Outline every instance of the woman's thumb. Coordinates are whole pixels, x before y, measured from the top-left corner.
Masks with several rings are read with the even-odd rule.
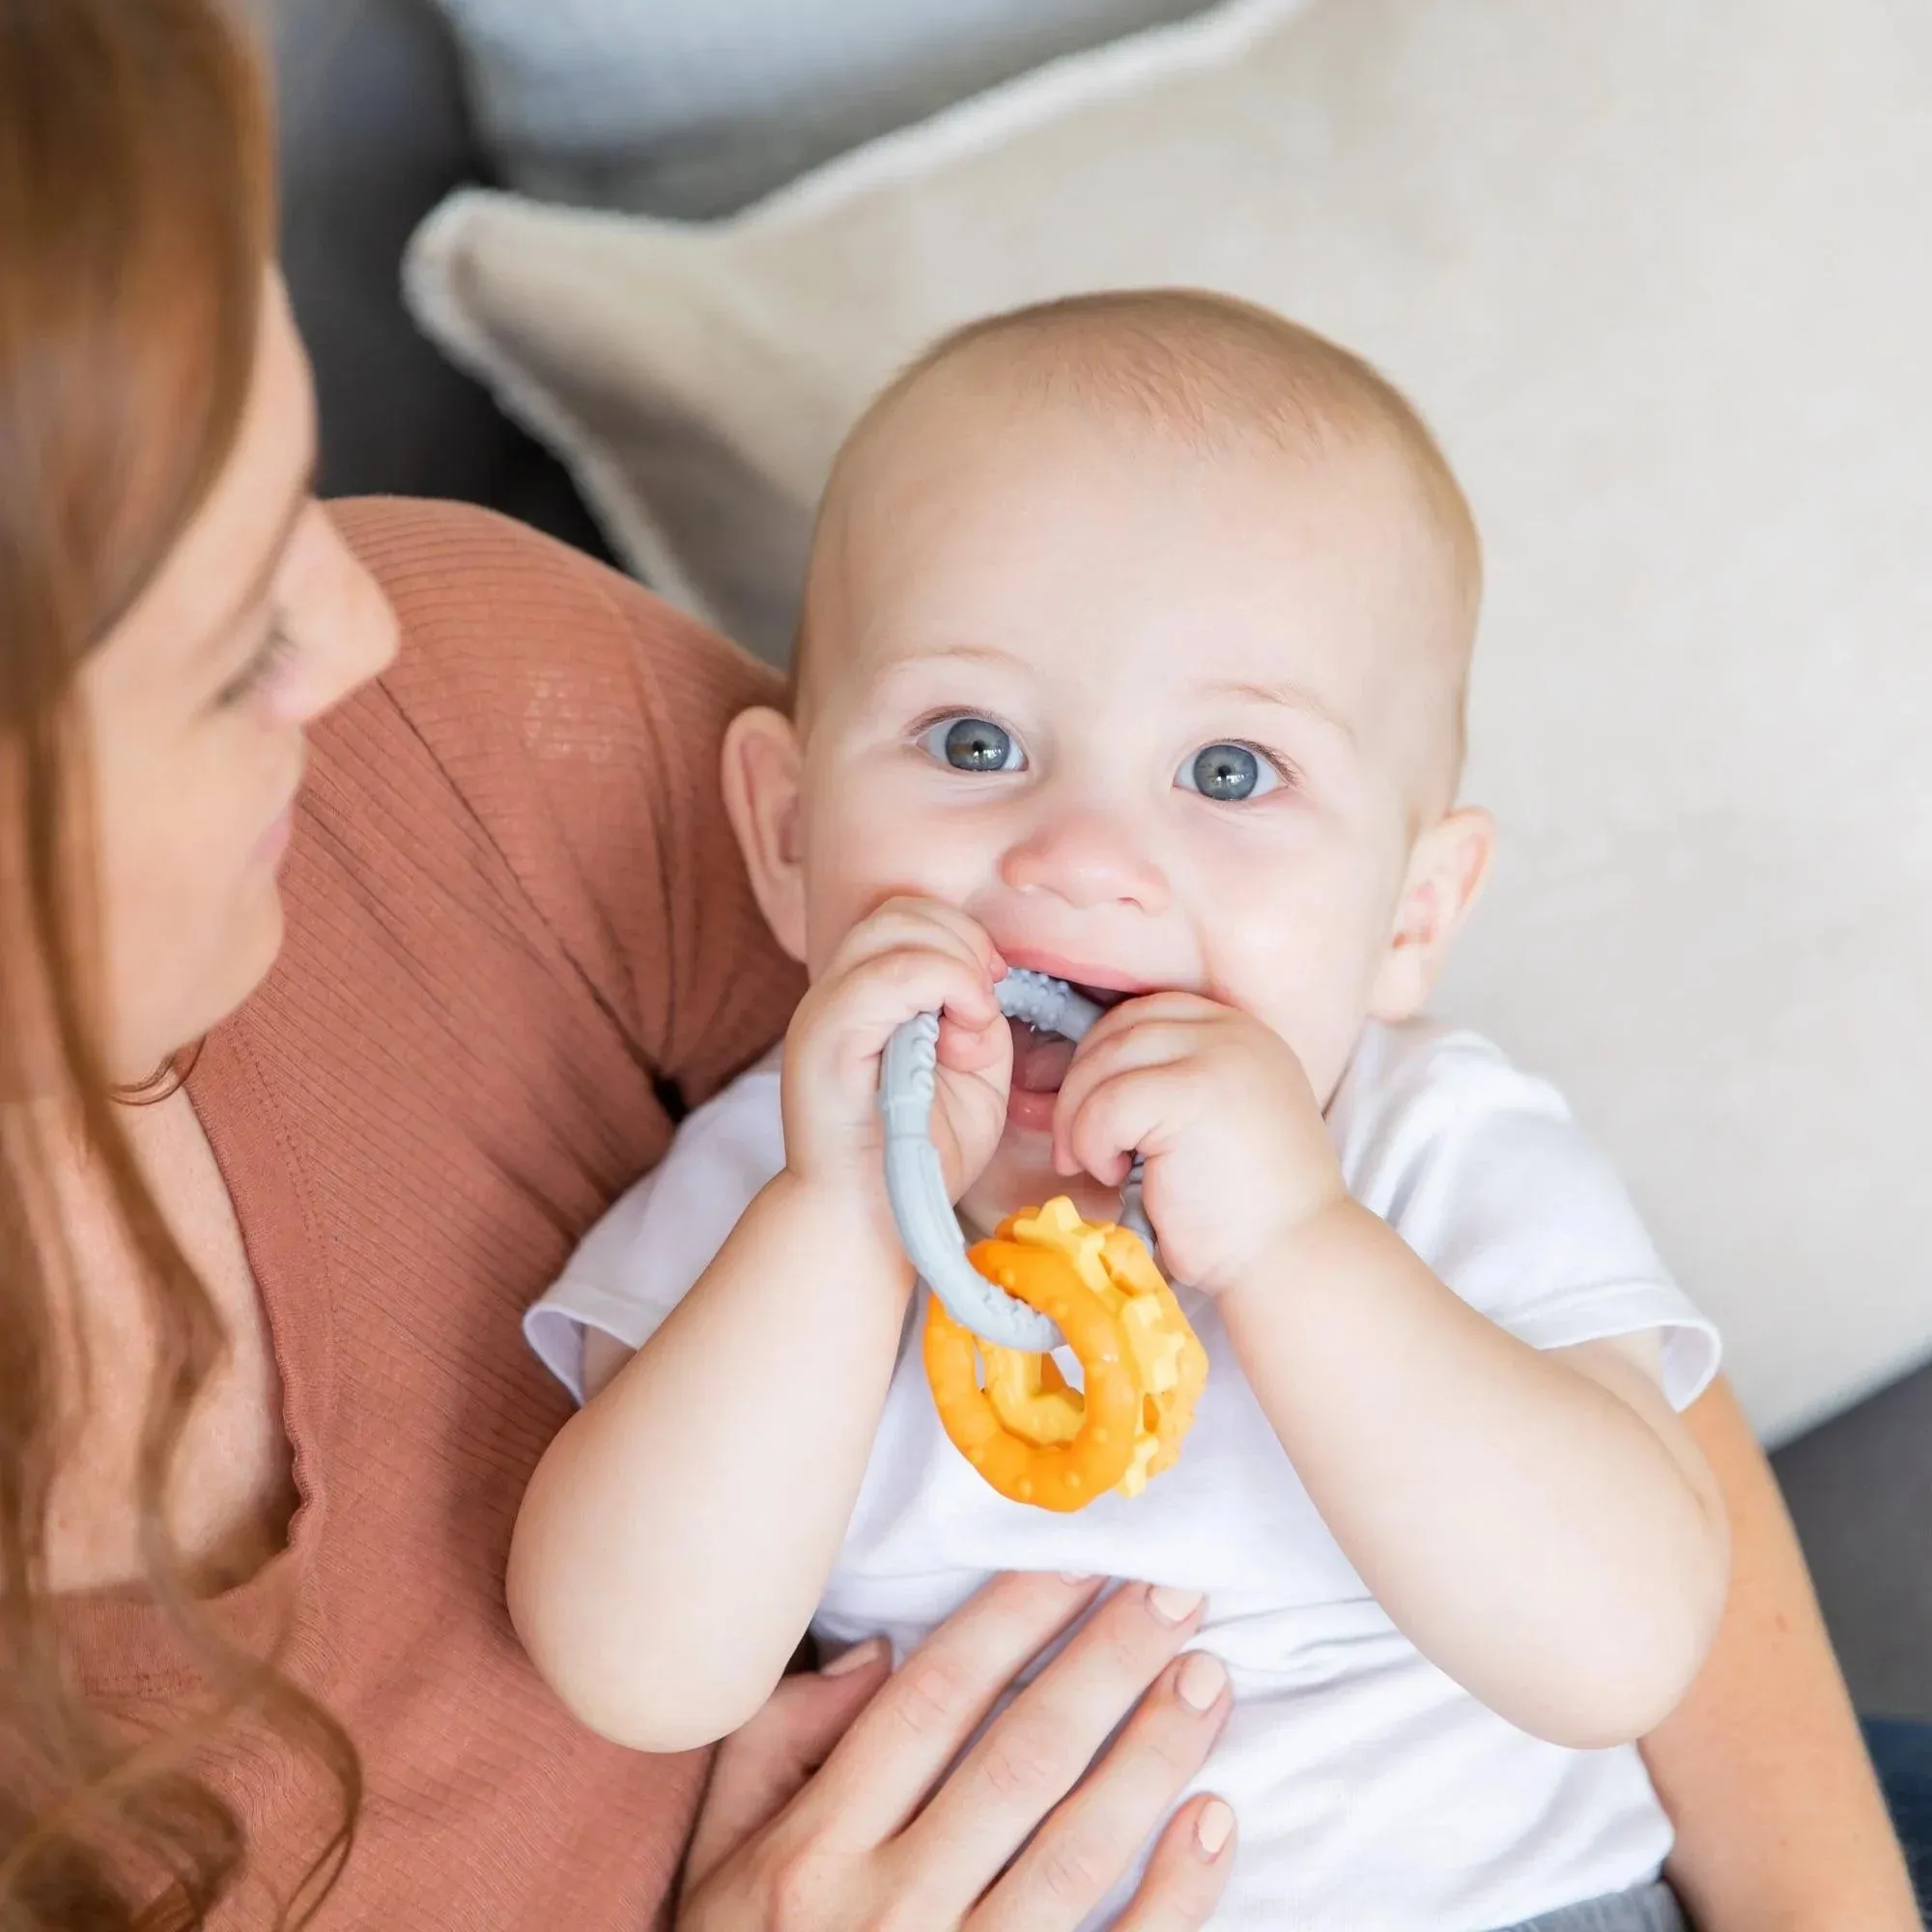
[[[686,1861],[684,1884],[687,1893],[781,1812],[819,1767],[888,1674],[889,1649],[882,1639],[872,1639],[842,1654],[824,1671],[784,1678],[759,1712],[720,1746]]]

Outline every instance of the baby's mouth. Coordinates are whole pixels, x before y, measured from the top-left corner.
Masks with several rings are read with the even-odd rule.
[[[1060,1092],[1075,1051],[1075,1043],[1059,1035],[1046,1032],[1022,1019],[1009,1018],[1013,1053],[1012,1087],[1014,1094],[1052,1096]],[[1102,1009],[1116,1006],[1130,996],[1118,990],[1098,988],[1075,983],[1074,990]]]
[[[1056,1094],[1062,1086],[1075,1050],[1074,1043],[1056,1034],[1043,1032],[1026,1020],[1009,1019],[1013,1050],[1013,1087],[1021,1092],[1038,1094]]]

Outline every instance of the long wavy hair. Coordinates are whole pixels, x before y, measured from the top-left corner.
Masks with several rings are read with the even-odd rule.
[[[253,39],[222,0],[0,0],[0,1932],[151,1932],[198,1925],[243,1882],[249,1846],[218,1777],[224,1739],[265,1726],[333,1793],[306,1876],[273,1909],[278,1924],[309,1918],[346,1860],[361,1791],[355,1752],[341,1726],[271,1663],[228,1644],[200,1606],[163,1505],[184,1426],[226,1348],[220,1317],[148,1190],[125,1131],[103,1043],[101,918],[89,829],[90,781],[76,687],[81,664],[136,600],[202,505],[235,444],[250,385],[275,214],[270,113]],[[137,1508],[145,1580],[205,1679],[206,1692],[157,1729],[91,1703],[64,1670],[46,1567],[50,1501],[85,1420],[91,1383],[69,1251],[55,1206],[54,1109],[33,1102],[51,1073],[108,1189],[141,1277],[154,1350],[139,1441]]]

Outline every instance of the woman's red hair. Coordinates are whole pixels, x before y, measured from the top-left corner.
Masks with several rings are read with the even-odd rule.
[[[183,1428],[226,1345],[218,1315],[149,1192],[124,1132],[105,1064],[86,758],[76,673],[159,570],[230,458],[247,402],[273,235],[272,136],[265,85],[251,39],[220,0],[0,0],[0,1928],[87,1932],[198,1925],[242,1880],[248,1846],[218,1783],[221,1740],[238,1720],[266,1726],[326,1776],[337,1801],[317,1823],[316,1863],[276,1918],[309,1915],[346,1856],[360,1789],[355,1751],[339,1724],[272,1666],[228,1646],[198,1607],[162,1505]],[[166,1731],[134,1733],[76,1691],[63,1668],[46,1572],[49,1505],[90,1387],[67,1249],[54,1215],[46,1107],[26,1104],[51,1074],[70,1100],[138,1263],[156,1345],[140,1448],[137,1500],[145,1578],[206,1676],[207,1697]]]

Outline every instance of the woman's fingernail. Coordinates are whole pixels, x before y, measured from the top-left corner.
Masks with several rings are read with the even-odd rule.
[[[1069,1586],[1084,1587],[1094,1580],[1093,1575],[1062,1572],[1059,1579]]]
[[[1183,1703],[1197,1712],[1206,1712],[1218,1700],[1228,1682],[1228,1674],[1221,1661],[1207,1652],[1196,1651],[1188,1654],[1182,1662],[1177,1677],[1177,1689]]]
[[[1233,1810],[1224,1801],[1213,1799],[1203,1806],[1197,1817],[1195,1835],[1198,1847],[1204,1856],[1209,1860],[1215,1859],[1225,1847],[1233,1832],[1235,1820]]]
[[[1156,1617],[1165,1622],[1178,1625],[1189,1618],[1203,1602],[1203,1593],[1170,1586],[1151,1587],[1148,1594],[1149,1606]]]
[[[874,1637],[850,1647],[820,1668],[818,1675],[827,1678],[836,1678],[862,1668],[878,1661],[885,1651],[885,1642],[883,1638]]]

